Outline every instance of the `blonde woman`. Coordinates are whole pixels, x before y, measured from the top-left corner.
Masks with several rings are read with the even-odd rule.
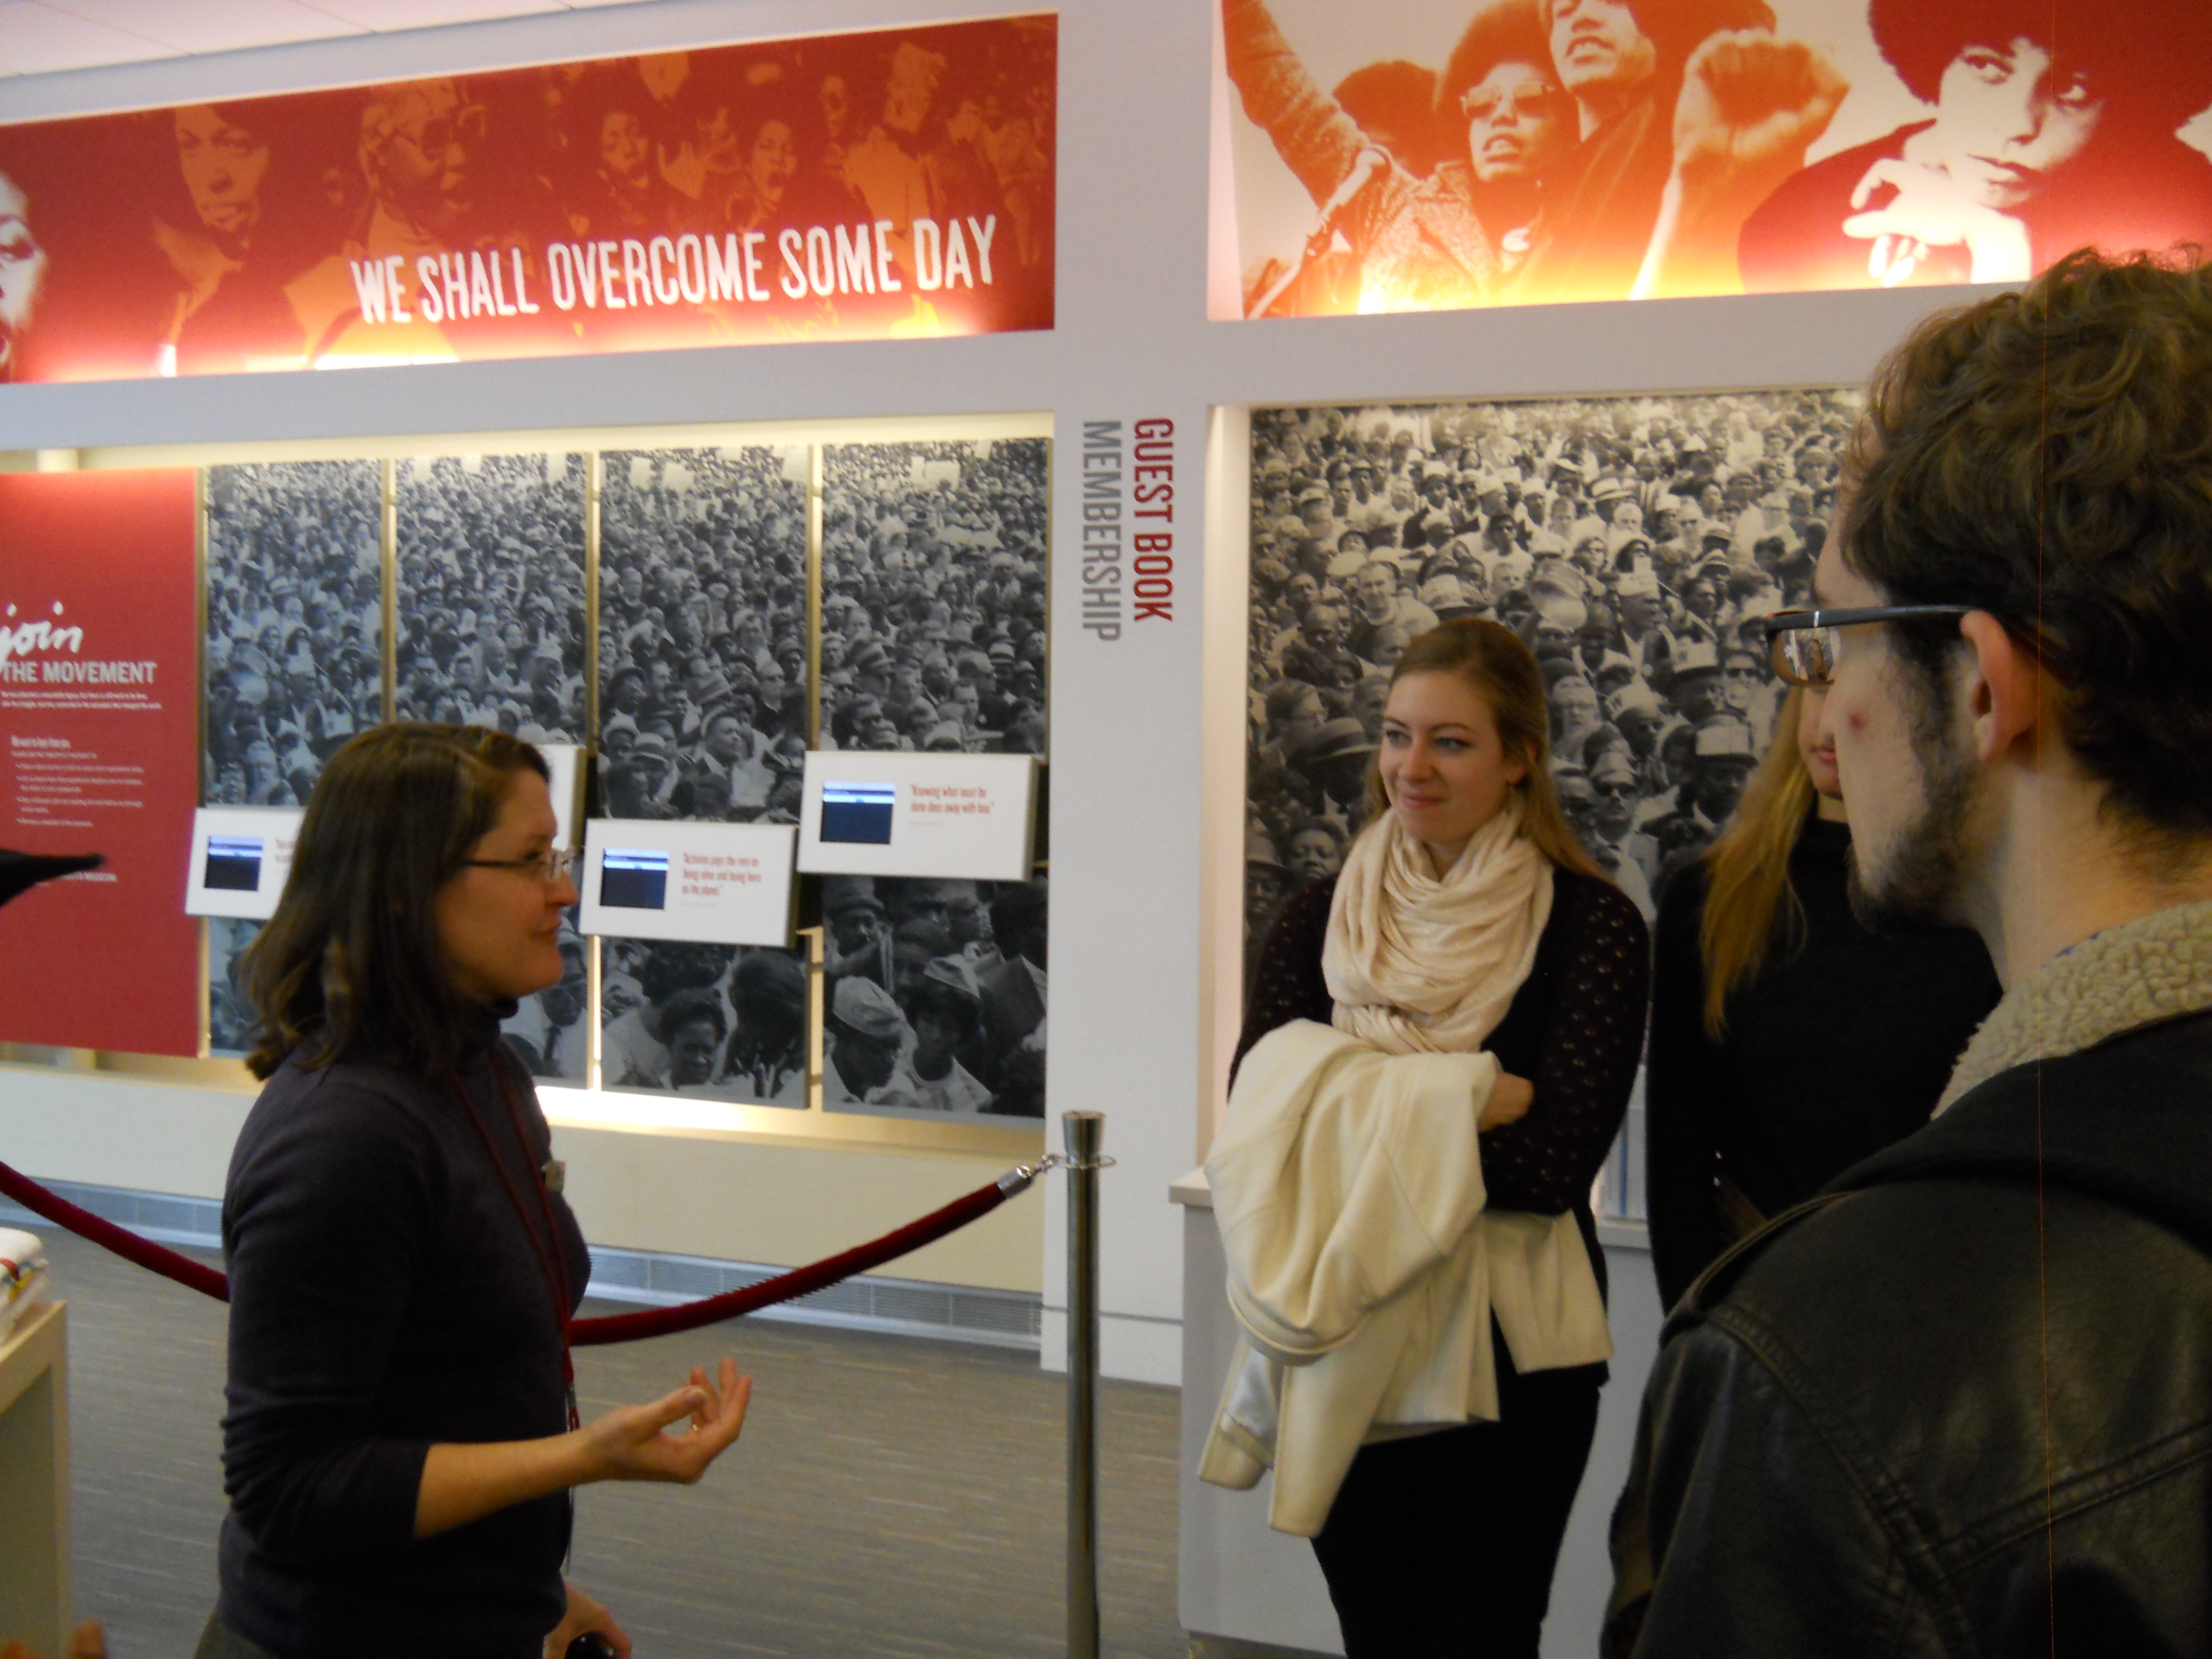
[[[1643,918],[1578,844],[1551,785],[1544,681],[1529,650],[1500,623],[1467,618],[1413,641],[1394,672],[1368,792],[1369,821],[1337,874],[1311,882],[1286,902],[1263,947],[1249,1001],[1227,1123],[1207,1164],[1243,1341],[1200,1473],[1214,1484],[1247,1487],[1273,1469],[1273,1526],[1313,1539],[1352,1658],[1536,1654],[1559,1548],[1590,1445],[1610,1347],[1589,1190],[1626,1109],[1644,1027],[1649,945]]]
[[[2001,994],[1985,947],[1966,929],[1884,939],[1858,925],[1849,903],[1850,842],[1832,750],[1819,742],[1820,689],[1796,687],[1782,706],[1775,738],[1721,836],[1660,894],[1647,1091],[1647,1197],[1654,1264],[1663,1303],[1670,1308],[1721,1250],[1771,1216],[1814,1195],[1839,1173],[1925,1124],[1965,1043]]]

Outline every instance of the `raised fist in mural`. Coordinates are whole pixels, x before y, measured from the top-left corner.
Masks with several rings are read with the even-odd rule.
[[[1783,182],[1803,167],[1808,148],[1826,131],[1850,87],[1824,55],[1808,45],[1753,30],[1732,30],[1710,36],[1690,58],[1674,115],[1672,167],[1660,218],[1637,290],[1639,295],[1734,292],[1741,288],[1735,252],[1745,221]]]
[[[1717,33],[1702,44],[1689,61],[1674,118],[1674,169],[1688,185],[1706,194],[1747,197],[1753,208],[1788,176],[1802,167],[1808,146],[1824,133],[1849,90],[1848,83],[1821,53],[1808,46],[1749,29]]]

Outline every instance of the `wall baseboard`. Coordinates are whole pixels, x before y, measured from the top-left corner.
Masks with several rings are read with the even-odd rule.
[[[750,1317],[1038,1352],[1042,1322],[1042,1297],[1035,1293],[939,1285],[865,1274],[757,1313]],[[649,1306],[672,1305],[754,1285],[787,1270],[783,1267],[686,1255],[593,1246],[591,1297]],[[220,1249],[221,1204],[216,1200],[55,1180],[46,1183],[58,1196],[158,1243],[210,1249]],[[53,1224],[5,1200],[0,1200],[0,1223],[51,1231]]]

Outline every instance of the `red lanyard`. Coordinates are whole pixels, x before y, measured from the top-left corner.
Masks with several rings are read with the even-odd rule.
[[[448,1079],[462,1102],[531,1243],[553,1298],[562,1342],[562,1370],[569,1430],[580,1427],[569,1337],[573,1305],[571,1290],[560,1248],[560,1233],[542,1172],[534,1184],[545,1231],[543,1239],[474,1100],[456,1073]],[[507,1080],[495,1043],[489,1060],[526,1164],[530,1162],[530,1143],[520,1110]]]

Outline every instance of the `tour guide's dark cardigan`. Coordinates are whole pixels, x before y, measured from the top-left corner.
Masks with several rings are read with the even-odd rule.
[[[223,1458],[231,1510],[221,1529],[219,1617],[235,1632],[286,1659],[349,1659],[352,1655],[534,1659],[566,1607],[561,1575],[571,1522],[565,1493],[520,1504],[423,1541],[412,1536],[421,1476],[430,1444],[534,1439],[566,1431],[561,1324],[541,1261],[462,1103],[448,1085],[377,1064],[347,1062],[307,1071],[289,1061],[267,1081],[236,1143],[222,1221],[231,1288]],[[460,1075],[543,1238],[535,1188],[550,1139],[526,1071],[505,1047],[489,1013],[473,1029]],[[550,1200],[574,1300],[589,1277],[586,1245],[573,1216],[557,1194]],[[525,1155],[491,1067],[503,1066],[532,1143]]]

